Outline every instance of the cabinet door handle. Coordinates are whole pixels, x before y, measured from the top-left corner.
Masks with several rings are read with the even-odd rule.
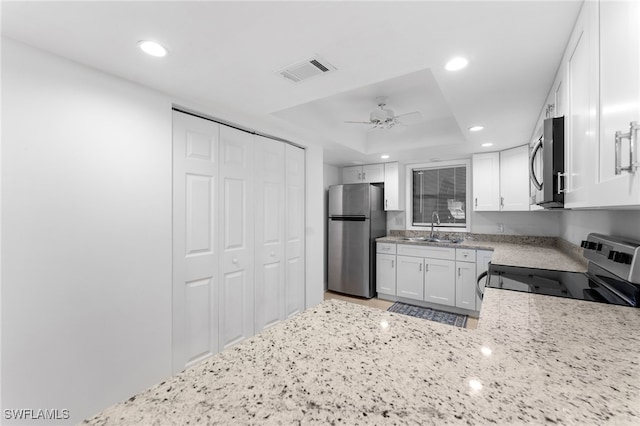
[[[629,132],[624,134],[620,131],[615,131],[615,174],[618,175],[625,171],[633,174],[639,166],[637,161],[635,159],[636,154],[635,154],[637,139],[637,134],[640,127],[635,120],[634,122],[630,122],[630,128]],[[629,167],[622,167],[621,162],[621,149],[622,139],[629,139]]]
[[[563,188],[562,182],[566,176],[568,174],[566,173],[557,172],[557,194],[561,194],[565,192],[567,192],[566,188]],[[564,186],[566,186],[566,181],[565,184]]]
[[[391,268],[394,268],[395,261],[393,259],[391,262]]]
[[[389,199],[385,200],[385,210],[388,206],[388,200]]]
[[[365,180],[366,178],[366,172],[363,172],[362,175],[362,180]]]
[[[503,207],[504,207],[504,197],[501,197],[500,200],[500,206]]]
[[[359,172],[358,175],[358,180],[362,180],[362,173]]]
[[[421,273],[422,269],[422,264],[419,264],[419,270]]]
[[[478,199],[476,196],[475,201],[475,207],[479,206],[478,205]]]
[[[458,267],[458,275],[460,278],[461,274],[461,269],[462,268]]]

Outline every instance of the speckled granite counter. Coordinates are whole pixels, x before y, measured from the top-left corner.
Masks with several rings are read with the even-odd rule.
[[[423,245],[435,245],[456,248],[464,248],[494,250],[491,263],[504,265],[581,272],[587,271],[587,261],[581,257],[579,248],[567,242],[554,238],[544,237],[517,237],[505,238],[501,241],[484,240],[475,238],[465,238],[462,242],[454,244],[408,241],[398,236],[389,236],[376,239],[377,242],[402,244]]]
[[[93,425],[240,424],[430,424],[511,425],[529,423],[539,424],[612,425],[640,424],[640,310],[551,297],[487,289],[478,330],[468,330],[334,300],[324,302],[122,403],[108,409],[85,422]]]

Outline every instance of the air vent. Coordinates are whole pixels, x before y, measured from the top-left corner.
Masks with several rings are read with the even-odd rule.
[[[278,72],[281,75],[288,80],[297,83],[315,76],[328,73],[336,70],[336,68],[334,67],[325,60],[317,56],[311,58],[286,67]]]

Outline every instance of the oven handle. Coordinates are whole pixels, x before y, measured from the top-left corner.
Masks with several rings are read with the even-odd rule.
[[[488,275],[488,271],[484,271],[478,276],[476,284],[476,292],[481,301],[482,299],[483,301],[483,292],[480,288],[480,281]]]
[[[535,158],[538,152],[542,146],[542,135],[536,142],[531,152],[529,164],[530,168],[530,179],[533,184],[537,190],[541,190],[543,183],[539,182],[535,174],[534,165]]]

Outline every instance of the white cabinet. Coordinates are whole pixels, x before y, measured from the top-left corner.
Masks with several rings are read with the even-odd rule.
[[[636,1],[600,1],[599,6],[599,128],[599,135],[597,139],[596,162],[593,179],[595,184],[589,189],[588,205],[609,206],[640,205],[640,127],[633,130],[635,142],[633,157],[631,159],[630,142],[627,138],[621,139],[619,156],[616,160],[616,132],[629,133],[631,121],[640,125],[640,3]],[[632,163],[636,164],[635,168],[625,170]],[[621,169],[616,174],[616,162]]]
[[[420,257],[402,256],[397,256],[397,282],[396,286],[397,290],[396,295],[402,297],[413,299],[422,300],[424,299],[424,259]]]
[[[565,167],[567,175],[567,190],[565,194],[565,208],[595,207],[640,206],[640,169],[616,172],[617,160],[623,170],[638,160],[638,141],[635,147],[635,157],[631,159],[630,141],[624,137],[619,145],[619,156],[616,160],[616,132],[637,134],[638,130],[630,133],[630,122],[640,122],[640,33],[638,23],[640,19],[640,3],[633,1],[596,1],[584,3],[569,41],[559,72],[564,75],[564,89],[559,92],[566,96],[565,111]]]
[[[528,169],[529,167],[529,153],[528,144],[518,147],[506,150],[500,152],[500,202],[502,211],[529,211],[529,190],[530,190]]]
[[[488,266],[494,252],[487,250],[478,250],[476,257],[476,277],[478,277],[484,272],[488,270]],[[476,310],[480,311],[482,301],[476,294]],[[484,291],[484,286],[486,281],[485,277],[479,284],[481,291]],[[476,281],[474,281],[474,288],[476,284]]]
[[[496,211],[500,210],[500,155],[497,151],[492,153],[476,154],[472,155],[472,171],[473,183],[474,211]]]
[[[455,294],[455,306],[458,307],[471,310],[476,310],[476,294],[475,290],[476,270],[476,263],[456,261]]]
[[[342,170],[342,184],[358,183],[362,183],[362,166],[353,166],[349,167],[344,167]]]
[[[377,243],[376,246],[376,292],[378,293],[396,296],[396,245],[388,243]]]
[[[378,253],[376,256],[376,292],[391,295],[396,295],[396,269],[395,265],[396,259],[396,255]]]
[[[424,297],[425,301],[444,305],[455,306],[455,294],[456,290],[455,283],[455,261],[435,259],[425,259],[425,274]]]
[[[565,207],[583,207],[588,205],[589,189],[593,178],[595,154],[597,139],[597,118],[595,114],[597,107],[597,27],[597,2],[585,2],[576,23],[568,44],[564,62],[565,77],[567,89],[567,100],[565,122],[565,166],[567,190],[565,194]]]
[[[397,210],[404,210],[404,193],[401,186],[404,181],[401,175],[401,171],[399,165],[400,164],[396,162],[384,164],[384,196],[385,200],[384,205],[384,209],[388,211]]]
[[[518,147],[498,152],[479,154],[473,155],[472,160],[474,211],[529,211],[529,149],[527,144]]]
[[[342,171],[342,180],[343,184],[356,183],[379,183],[384,182],[385,177],[384,170],[384,164],[373,164],[369,165],[359,166],[344,167]]]
[[[475,249],[453,248],[424,245],[377,243],[376,270],[376,289],[379,294],[399,297],[424,302],[466,309],[471,311],[480,310],[480,304],[476,299],[475,285],[477,276],[484,269],[476,267],[476,258],[486,268],[491,251],[476,251]]]

